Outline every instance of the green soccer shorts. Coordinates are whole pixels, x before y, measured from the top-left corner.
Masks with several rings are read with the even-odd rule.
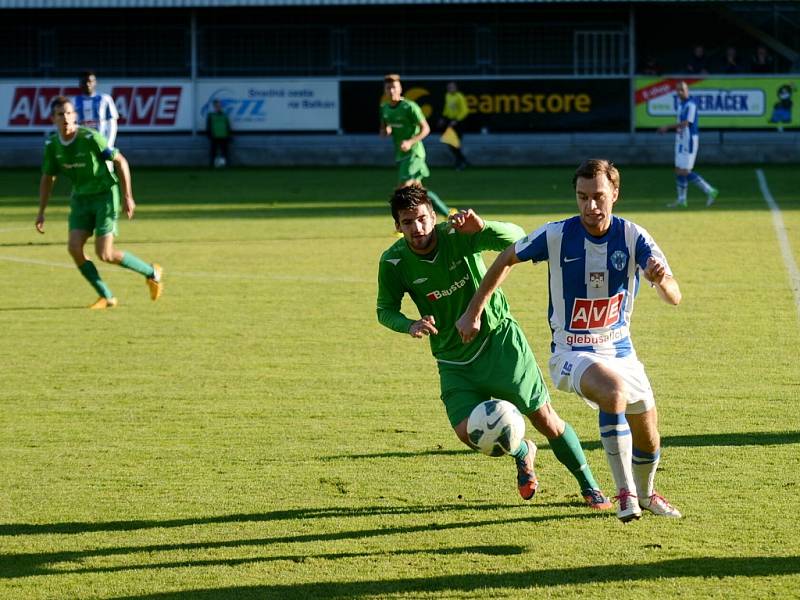
[[[478,404],[491,398],[510,401],[525,415],[531,414],[551,400],[532,351],[519,325],[513,319],[504,319],[490,335],[489,339],[477,358],[466,364],[455,364],[438,361],[441,386],[441,395],[450,423],[454,428],[467,417]]]
[[[70,211],[68,220],[69,230],[80,230],[92,232],[98,237],[111,233],[116,236],[118,231],[117,225],[120,208],[119,187],[115,185],[106,192],[91,195],[73,196],[70,200]]]
[[[424,157],[410,155],[406,158],[397,162],[398,174],[398,184],[401,185],[411,180],[420,181],[430,175],[430,172]]]

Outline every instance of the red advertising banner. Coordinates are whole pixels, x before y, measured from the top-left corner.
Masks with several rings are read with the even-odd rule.
[[[187,131],[192,129],[192,100],[191,87],[188,82],[162,84],[149,81],[108,82],[100,92],[109,93],[114,100],[120,116],[118,123],[121,132],[168,131]],[[46,131],[51,127],[49,103],[58,95],[73,97],[81,91],[73,84],[24,84],[0,83],[0,132]]]

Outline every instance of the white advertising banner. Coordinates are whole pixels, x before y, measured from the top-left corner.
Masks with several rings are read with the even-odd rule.
[[[196,117],[196,124],[199,131],[205,131],[205,120],[214,100],[219,100],[230,119],[232,130],[237,131],[337,131],[339,127],[339,85],[337,80],[303,79],[262,79],[258,80],[233,80],[199,81],[197,89],[198,97]]]
[[[118,123],[120,133],[135,132],[191,131],[192,127],[193,100],[191,83],[187,80],[172,81],[143,79],[139,80],[103,80],[97,91],[110,94],[114,100],[120,116]],[[74,81],[53,80],[42,82],[33,80],[22,83],[0,82],[0,131],[21,133],[37,131],[46,131],[52,128],[49,113],[50,102],[58,95],[73,97],[80,92]]]

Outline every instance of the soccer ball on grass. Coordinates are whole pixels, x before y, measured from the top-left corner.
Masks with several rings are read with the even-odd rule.
[[[474,408],[467,421],[467,431],[470,442],[483,453],[490,456],[498,456],[509,453],[517,449],[524,438],[525,430],[525,424],[522,414],[513,404],[507,401],[494,399],[480,403]]]

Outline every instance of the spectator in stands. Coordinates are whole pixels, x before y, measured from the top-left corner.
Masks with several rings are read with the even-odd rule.
[[[751,65],[750,70],[754,73],[774,73],[774,60],[773,58],[764,45],[759,45],[756,50],[756,51],[751,60]]]
[[[737,49],[733,46],[728,46],[726,49],[722,72],[726,74],[737,74],[743,72],[737,56]]]
[[[232,130],[229,117],[224,111],[220,100],[216,99],[212,102],[213,110],[208,112],[206,119],[206,134],[210,142],[210,167],[225,167],[229,162],[229,145],[232,135]]]
[[[698,44],[693,47],[693,52],[686,66],[686,72],[693,74],[707,74],[709,73],[705,50],[703,45]]]
[[[448,128],[452,130],[451,135],[442,135],[442,141],[447,144],[456,161],[454,165],[457,170],[462,170],[469,164],[462,151],[463,141],[463,124],[469,113],[465,97],[458,89],[455,80],[447,83],[447,91],[445,95],[444,106],[442,112],[442,117],[439,121],[439,127],[444,130]]]
[[[77,117],[77,124],[97,130],[106,140],[109,148],[114,148],[117,132],[117,122],[119,115],[115,103],[110,95],[97,93],[97,81],[96,74],[92,71],[86,71],[80,76],[79,85],[82,93],[76,96],[74,100]]]
[[[659,76],[663,73],[663,70],[653,55],[648,55],[645,60],[644,66],[642,68],[642,74],[646,75]]]

